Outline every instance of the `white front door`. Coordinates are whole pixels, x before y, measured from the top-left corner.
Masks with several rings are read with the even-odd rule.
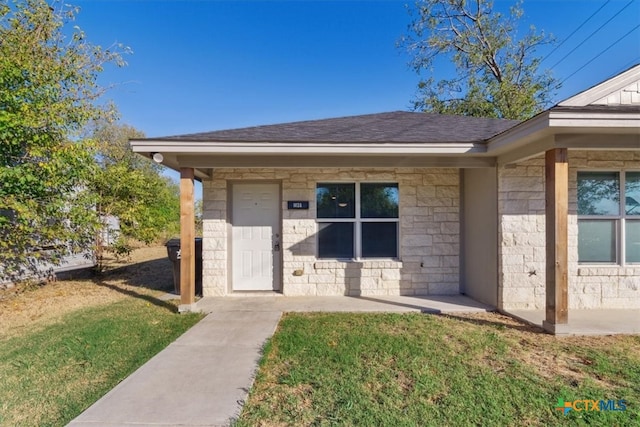
[[[232,285],[233,291],[247,291],[278,290],[280,281],[280,251],[281,241],[280,218],[280,189],[279,184],[271,183],[234,183],[232,187]]]

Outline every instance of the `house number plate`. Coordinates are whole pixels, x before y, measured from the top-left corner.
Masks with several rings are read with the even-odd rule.
[[[309,208],[309,201],[287,201],[287,206],[289,210],[294,210],[299,209],[308,210]]]

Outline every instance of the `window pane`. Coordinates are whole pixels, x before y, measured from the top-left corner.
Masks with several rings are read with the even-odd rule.
[[[577,184],[578,186],[578,215],[619,215],[619,203],[620,197],[619,178],[619,174],[615,172],[578,172]]]
[[[318,250],[319,258],[354,258],[354,223],[318,223]]]
[[[627,215],[640,215],[640,172],[627,172],[625,176],[625,211]]]
[[[364,183],[361,186],[361,218],[398,218],[398,184],[384,183],[372,183],[368,184]]]
[[[355,218],[355,184],[317,184],[316,196],[317,206],[317,218]]]
[[[631,263],[640,263],[640,220],[627,220],[625,226],[625,230],[626,262]]]
[[[374,223],[362,223],[362,256],[366,258],[375,257],[386,257],[397,258],[398,254],[397,247],[397,233],[398,225],[396,222]]]
[[[616,220],[578,220],[578,248],[579,262],[609,262],[613,263],[616,262],[616,240],[615,236],[616,230]]]

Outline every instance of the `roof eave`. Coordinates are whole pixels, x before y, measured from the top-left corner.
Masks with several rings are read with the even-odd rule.
[[[492,167],[495,163],[495,159],[486,156],[486,147],[484,143],[471,142],[465,143],[294,143],[273,143],[234,141],[173,141],[144,139],[130,141],[133,151],[151,159],[154,153],[160,153],[164,156],[163,165],[178,170],[182,167],[192,167],[201,172],[200,177],[205,178],[210,175],[210,169],[222,167],[236,167],[240,168],[261,167],[285,168],[290,167],[386,167]]]
[[[151,139],[139,140],[134,139],[129,142],[134,152],[140,153],[165,152],[169,153],[192,154],[255,155],[347,155],[370,154],[389,155],[424,154],[481,154],[486,152],[487,148],[485,142],[454,142],[424,143],[370,142],[365,143],[357,142],[347,142],[343,143],[333,142],[312,143],[306,142],[262,142],[240,141],[205,141],[191,140],[169,141],[160,139],[156,140]]]
[[[504,164],[515,163],[535,156],[551,148],[562,148],[595,150],[618,149],[640,149],[640,111],[630,110],[625,111],[600,109],[581,108],[567,109],[554,107],[523,123],[489,140],[487,154],[497,157],[498,164]],[[607,135],[616,135],[616,138],[608,138]]]

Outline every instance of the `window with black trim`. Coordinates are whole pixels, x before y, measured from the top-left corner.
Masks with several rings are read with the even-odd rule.
[[[334,259],[386,258],[398,258],[399,189],[397,183],[317,183],[316,196],[318,231],[318,257]]]
[[[640,172],[626,171],[579,171],[577,176],[578,222],[578,259],[580,263],[625,264],[640,263]]]

